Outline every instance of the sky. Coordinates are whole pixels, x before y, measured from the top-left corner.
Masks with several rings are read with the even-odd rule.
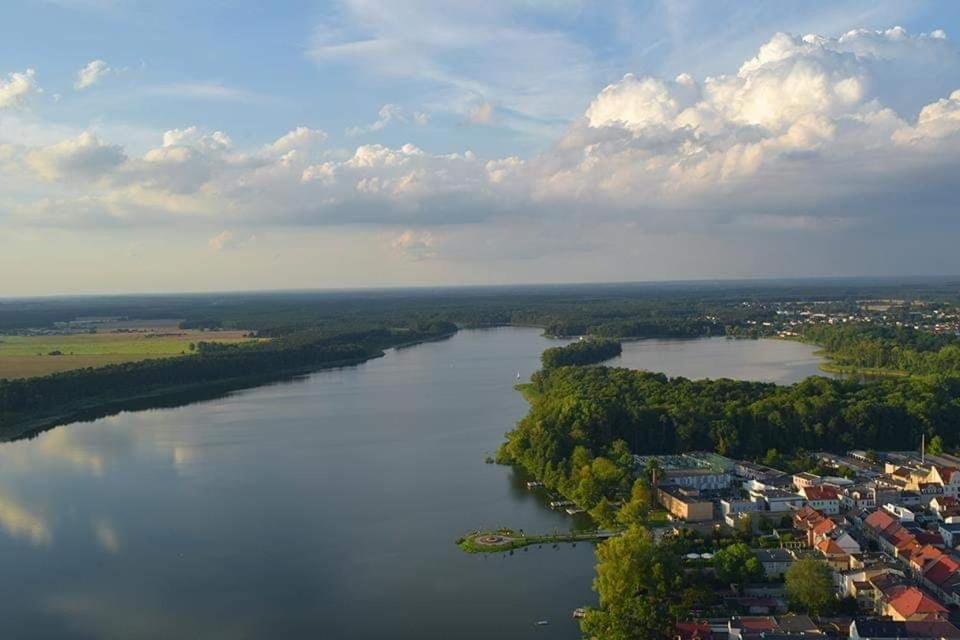
[[[5,0],[0,7],[0,296],[71,294],[829,276],[960,275],[960,46],[960,2],[797,2],[518,0],[358,0],[259,2],[236,0]]]

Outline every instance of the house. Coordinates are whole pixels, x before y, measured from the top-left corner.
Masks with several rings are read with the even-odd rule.
[[[944,541],[944,545],[950,548],[954,548],[960,545],[960,523],[945,523],[941,522],[938,526],[938,530]]]
[[[930,503],[930,509],[940,516],[942,517],[942,512],[960,507],[960,504],[955,496],[949,496],[941,495],[933,498]]]
[[[823,636],[822,632],[809,616],[805,615],[792,614],[788,614],[783,616],[778,616],[776,620],[781,632],[785,634],[809,636]]]
[[[834,515],[839,514],[840,498],[836,488],[828,485],[817,485],[813,486],[806,486],[800,489],[800,493],[804,498],[807,505],[827,515]]]
[[[921,621],[946,619],[947,609],[935,599],[914,586],[904,585],[898,585],[888,589],[883,593],[882,614],[889,617],[895,621]]]
[[[950,640],[960,638],[960,629],[948,622],[944,621],[897,622],[891,621],[867,619],[857,619],[850,625],[849,636],[850,640],[878,640],[925,639]]]
[[[872,509],[876,507],[876,490],[866,487],[859,486],[843,488],[840,494],[841,508],[847,511],[858,512],[867,509]]]
[[[862,551],[860,544],[857,541],[849,532],[842,528],[834,531],[831,536],[835,543],[847,553],[850,554],[856,554]]]
[[[815,549],[823,555],[828,565],[835,571],[839,572],[849,569],[850,565],[850,555],[832,539],[828,537],[815,544]]]
[[[823,480],[820,476],[807,472],[803,472],[792,475],[793,485],[797,490],[801,490],[806,487],[816,486],[822,484]]]
[[[780,629],[775,618],[769,616],[757,617],[748,617],[733,617],[728,622],[728,636],[730,640],[744,640],[748,638],[761,637],[765,634],[768,635],[779,632]]]
[[[913,522],[916,520],[916,516],[915,512],[905,506],[889,504],[885,504],[883,509],[895,517],[900,523]]]
[[[794,558],[787,550],[778,548],[774,549],[755,549],[753,552],[761,563],[768,578],[781,577],[784,575],[794,561]]]
[[[788,513],[803,506],[804,501],[802,497],[793,493],[779,489],[762,489],[764,490],[751,491],[751,500],[757,502],[761,502],[765,505],[764,510],[777,513]]]
[[[712,501],[701,498],[699,490],[687,488],[675,485],[662,485],[657,488],[657,493],[660,503],[675,517],[688,522],[705,522],[712,521],[714,509]]]
[[[936,484],[942,487],[942,493],[944,496],[957,497],[960,492],[960,472],[957,468],[944,466],[932,465],[926,478],[926,483]]]
[[[864,521],[864,525],[865,531],[873,534],[873,537],[877,537],[879,533],[885,530],[891,526],[898,523],[897,519],[884,509],[880,509],[873,512],[866,517]]]
[[[960,562],[954,557],[944,554],[927,564],[923,570],[921,577],[921,582],[928,588],[942,597],[950,592],[960,578],[957,574],[960,569]]]

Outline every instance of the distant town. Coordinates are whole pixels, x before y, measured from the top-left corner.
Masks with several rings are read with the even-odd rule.
[[[709,538],[727,529],[744,533],[752,542],[752,552],[762,567],[765,580],[744,584],[722,595],[723,607],[690,611],[688,620],[677,623],[676,638],[686,640],[805,637],[896,638],[960,638],[955,612],[960,603],[960,502],[960,458],[952,455],[896,451],[852,451],[842,456],[825,453],[816,454],[824,469],[834,470],[834,474],[786,473],[771,467],[709,453],[635,457],[638,465],[655,469],[657,501],[668,511],[671,522],[664,535],[689,535],[690,530]],[[829,566],[836,597],[847,604],[848,615],[814,618],[789,612],[783,581],[793,564],[811,557]],[[714,553],[689,554],[690,564],[708,572]]]

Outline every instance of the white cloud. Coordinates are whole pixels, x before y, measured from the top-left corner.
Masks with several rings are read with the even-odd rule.
[[[76,137],[64,140],[58,143],[31,151],[26,156],[27,165],[44,179],[50,181],[80,179],[95,179],[107,174],[124,163],[126,156],[121,146],[105,144],[92,133],[85,132]]]
[[[432,232],[428,231],[422,231],[406,230],[393,238],[390,244],[391,248],[405,257],[412,260],[423,260],[432,258],[436,256],[436,248],[437,242]]]
[[[194,219],[236,230],[259,226],[377,224],[418,231],[401,234],[394,249],[425,255],[439,251],[435,226],[508,220],[623,222],[645,231],[706,231],[722,225],[767,233],[897,223],[918,225],[950,215],[955,208],[955,177],[960,167],[960,94],[957,87],[937,95],[924,80],[916,92],[905,69],[923,59],[949,70],[953,44],[940,34],[915,35],[895,30],[850,32],[838,38],[777,34],[728,74],[698,79],[686,74],[668,79],[629,75],[599,91],[584,112],[548,150],[535,157],[478,158],[474,153],[439,154],[415,145],[363,144],[348,152],[325,148],[326,133],[301,126],[267,144],[240,150],[225,132],[188,127],[166,131],[160,144],[137,156],[88,132],[51,144],[32,144],[28,139],[0,148],[1,173],[28,169],[47,183],[39,186],[10,179],[10,209],[20,219],[61,225],[176,221],[179,225]],[[399,118],[415,119],[395,105],[386,105],[366,131],[379,131]],[[227,249],[246,238],[241,231],[226,231],[210,241],[212,249]],[[896,93],[914,94],[915,109],[891,108],[886,102]],[[949,77],[960,86],[960,70]]]
[[[421,112],[415,112],[409,115],[403,108],[395,104],[385,104],[378,110],[378,119],[369,124],[350,127],[346,131],[347,135],[356,136],[381,131],[392,123],[399,123],[404,124],[412,121],[414,123],[421,126],[427,124],[429,120],[429,115]]]
[[[208,244],[209,248],[218,252],[235,249],[248,247],[256,242],[256,236],[248,234],[239,234],[229,230],[225,230],[209,239]]]
[[[104,77],[113,71],[103,60],[96,59],[89,62],[76,73],[74,85],[74,89],[78,91],[86,89],[98,83]]]
[[[12,72],[8,74],[6,80],[0,75],[0,109],[10,107],[17,107],[22,106],[31,94],[39,91],[36,83],[34,70],[29,68],[22,72]]]
[[[324,131],[301,126],[287,133],[279,138],[270,145],[270,149],[277,153],[283,154],[290,151],[309,150],[313,149],[323,144],[327,140],[327,135]]]

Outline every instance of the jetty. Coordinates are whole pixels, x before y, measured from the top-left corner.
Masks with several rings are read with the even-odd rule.
[[[535,535],[528,535],[521,531],[504,528],[493,531],[474,531],[456,540],[456,544],[467,553],[492,553],[509,551],[533,545],[585,542],[597,542],[620,535],[620,531],[577,531],[562,533]]]

